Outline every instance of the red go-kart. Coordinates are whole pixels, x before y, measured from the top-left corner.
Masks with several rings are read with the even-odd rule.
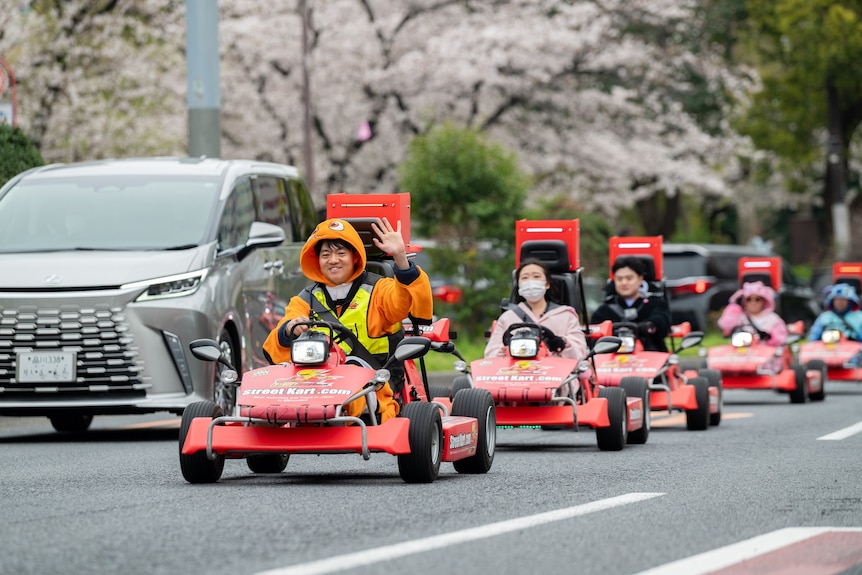
[[[808,398],[815,401],[823,400],[825,396],[824,387],[826,372],[822,365],[810,364],[808,366],[800,365],[794,356],[792,349],[801,336],[804,327],[801,321],[788,325],[789,336],[786,345],[776,346],[767,344],[759,335],[749,328],[740,328],[731,333],[729,344],[715,346],[708,349],[706,359],[708,366],[721,372],[725,389],[736,389],[772,390],[789,395],[791,403],[805,403]]]
[[[449,414],[445,406],[427,401],[427,386],[413,361],[433,349],[451,353],[453,345],[448,340],[448,319],[438,321],[420,336],[404,337],[389,360],[405,361],[405,383],[400,395],[404,404],[399,416],[380,423],[374,408],[356,418],[345,414],[345,404],[364,396],[369,404],[375,405],[375,389],[390,379],[390,371],[345,363],[345,356],[337,342],[350,331],[336,323],[317,321],[304,322],[310,328],[292,343],[292,362],[250,370],[243,375],[238,394],[238,415],[225,415],[217,404],[207,401],[193,403],[184,410],[180,430],[180,464],[183,477],[191,483],[211,483],[220,479],[226,459],[245,458],[252,473],[281,473],[292,453],[357,453],[367,460],[374,451],[397,455],[399,474],[407,483],[428,483],[437,478],[441,461],[451,461],[459,473],[486,473],[494,459],[496,423],[493,399],[487,391],[470,389],[454,395]],[[217,345],[213,340],[197,340],[189,344],[194,355],[202,360],[226,362]],[[222,373],[229,380],[237,377],[232,365]]]
[[[628,443],[646,443],[649,427],[645,425],[642,395],[627,396],[622,389],[597,386],[588,360],[597,354],[610,353],[619,347],[619,338],[605,338],[596,342],[586,361],[550,356],[543,338],[554,335],[544,327],[529,323],[517,323],[509,326],[502,337],[507,346],[506,356],[472,361],[468,375],[457,378],[453,384],[456,399],[460,389],[471,387],[489,392],[495,402],[497,422],[500,427],[560,427],[577,429],[581,426],[595,429],[598,447],[602,451],[620,451]]]
[[[820,341],[809,341],[801,344],[798,355],[800,363],[806,366],[807,370],[827,370],[824,379],[846,381],[862,382],[862,366],[858,365],[856,361],[849,361],[862,352],[862,343],[848,339],[840,330],[827,329],[822,332]],[[862,289],[862,262],[834,262],[832,269],[832,284],[846,283],[854,287],[858,294]]]
[[[823,380],[834,380],[862,382],[862,365],[850,360],[856,359],[862,351],[862,343],[848,339],[841,331],[832,329],[823,330],[820,340],[801,343],[798,354],[799,363],[805,366],[807,371],[823,371]]]
[[[679,348],[674,348],[672,352],[646,351],[637,336],[637,323],[608,321],[591,326],[591,338],[615,334],[621,338],[622,344],[618,352],[596,360],[596,374],[600,384],[621,387],[629,394],[633,388],[647,387],[647,403],[649,411],[684,411],[686,415],[686,425],[688,430],[705,430],[711,425],[720,425],[722,409],[722,381],[719,373],[706,369],[681,371],[676,352],[698,345],[703,337],[702,332],[691,332],[689,322],[673,326],[670,341],[680,340]]]

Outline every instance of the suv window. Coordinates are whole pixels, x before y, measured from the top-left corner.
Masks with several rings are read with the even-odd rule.
[[[664,274],[665,278],[680,278],[696,276],[702,276],[707,274],[705,258],[693,252],[683,252],[679,253],[667,253],[663,254],[663,258]]]
[[[238,180],[227,200],[219,223],[218,246],[220,251],[244,245],[247,240],[251,225],[255,218],[255,206],[250,177],[245,177]]]
[[[707,267],[707,275],[711,275],[720,278],[733,278],[738,277],[738,264],[740,256],[736,254],[726,254],[714,253],[710,258]]]
[[[286,186],[283,179],[262,174],[255,179],[256,184],[258,220],[281,227],[284,231],[287,238],[294,238],[293,222],[291,218],[291,209],[288,202]]]

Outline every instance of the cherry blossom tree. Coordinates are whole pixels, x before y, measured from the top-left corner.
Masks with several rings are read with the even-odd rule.
[[[561,196],[613,219],[622,209],[649,204],[654,197],[706,196],[733,199],[745,179],[744,162],[755,150],[729,127],[734,103],[741,102],[757,79],[751,70],[731,68],[701,35],[697,0],[308,0],[314,191],[320,202],[328,192],[385,192],[399,190],[398,169],[412,138],[445,121],[477,129],[515,154],[534,182],[530,200]],[[182,152],[185,141],[184,3],[177,0],[72,0],[61,2],[18,2],[22,8],[0,16],[0,53],[15,61],[21,83],[21,123],[49,161],[108,156]],[[302,18],[296,2],[269,3],[252,0],[219,0],[221,57],[223,156],[268,159],[304,167]],[[709,110],[695,104],[709,98]]]

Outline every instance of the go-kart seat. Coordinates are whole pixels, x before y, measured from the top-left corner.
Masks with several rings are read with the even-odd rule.
[[[585,305],[581,297],[580,282],[581,269],[570,270],[568,247],[563,240],[545,239],[525,241],[521,246],[519,262],[528,259],[535,259],[541,261],[548,269],[550,273],[549,282],[552,286],[551,292],[552,296],[559,304],[571,306],[581,314]],[[518,297],[516,271],[512,272],[512,286],[510,298],[502,300],[504,309],[510,301],[516,301]]]
[[[761,281],[764,285],[769,287],[774,288],[772,281],[771,275],[768,273],[746,273],[741,277],[740,282],[740,288],[746,283]]]
[[[833,282],[833,284],[844,283],[850,285],[856,291],[857,295],[862,295],[862,281],[857,277],[836,277]]]
[[[656,278],[656,269],[655,262],[652,256],[646,255],[633,255],[637,258],[644,264],[645,271],[643,276],[648,285],[648,292],[650,297],[665,299],[666,293],[663,279]],[[615,294],[615,286],[612,278],[607,281],[604,289],[604,293],[606,298]]]

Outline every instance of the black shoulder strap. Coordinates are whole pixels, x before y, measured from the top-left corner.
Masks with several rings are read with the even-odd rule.
[[[529,317],[523,309],[519,306],[510,302],[506,309],[514,312],[521,319],[523,323],[534,324],[536,323],[529,318]]]

